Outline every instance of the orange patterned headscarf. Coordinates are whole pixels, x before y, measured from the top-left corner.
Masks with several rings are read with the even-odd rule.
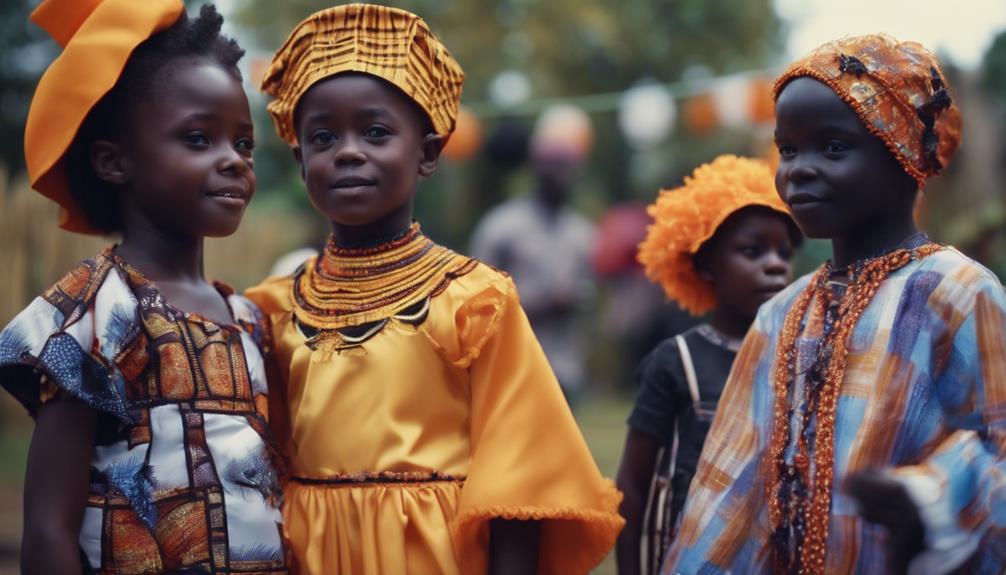
[[[774,92],[776,99],[788,82],[799,77],[811,77],[829,86],[856,112],[866,127],[884,142],[907,172],[923,187],[928,178],[938,174],[950,162],[962,136],[960,114],[949,93],[947,84],[936,57],[920,44],[913,42],[899,42],[885,33],[846,38],[824,44],[803,58],[791,64],[775,83]]]
[[[420,17],[401,9],[367,4],[348,4],[327,9],[314,13],[296,27],[274,57],[261,83],[261,90],[277,98],[267,106],[280,137],[290,145],[297,144],[293,115],[297,104],[306,91],[318,81],[342,72],[364,72],[388,81],[414,100],[429,117],[436,134],[447,136],[454,130],[464,78],[461,67]]]
[[[46,0],[31,14],[31,20],[49,33],[64,49],[41,77],[31,103],[25,128],[25,155],[30,184],[34,189],[61,206],[59,224],[65,230],[89,234],[101,234],[89,224],[71,196],[65,162],[65,156],[89,112],[117,82],[133,50],[146,39],[175,23],[185,11],[182,0]]]
[[[700,276],[694,265],[694,256],[705,242],[713,237],[720,225],[732,214],[746,207],[761,206],[774,210],[789,217],[789,211],[776,192],[772,170],[762,161],[730,155],[723,155],[695,169],[692,175],[686,178],[683,186],[669,190],[661,190],[655,202],[648,206],[647,211],[655,222],[647,227],[647,236],[639,246],[638,260],[642,263],[649,278],[662,286],[667,296],[693,315],[700,315],[714,308],[716,303],[712,285]]]

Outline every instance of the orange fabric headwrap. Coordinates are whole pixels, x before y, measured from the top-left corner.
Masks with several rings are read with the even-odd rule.
[[[25,154],[30,183],[35,190],[61,206],[59,225],[64,229],[85,234],[100,234],[87,223],[82,212],[72,199],[64,159],[81,125],[91,110],[116,83],[133,50],[146,39],[176,22],[183,13],[185,7],[180,0],[46,0],[32,13],[31,20],[47,31],[64,49],[41,77],[30,105],[25,132]]]
[[[950,162],[962,136],[960,114],[951,97],[937,58],[927,49],[915,42],[900,42],[883,33],[836,40],[823,45],[790,65],[775,83],[774,93],[777,98],[788,82],[798,77],[811,77],[829,86],[857,113],[866,127],[883,141],[908,173],[923,187],[928,178],[938,174]]]
[[[414,100],[429,117],[437,135],[449,136],[455,126],[464,78],[461,67],[420,17],[400,9],[367,4],[349,4],[326,9],[313,14],[299,24],[276,54],[262,81],[261,90],[276,98],[268,107],[280,137],[290,145],[296,145],[297,141],[293,118],[297,102],[311,86],[322,79],[344,72],[364,72],[388,81]]]

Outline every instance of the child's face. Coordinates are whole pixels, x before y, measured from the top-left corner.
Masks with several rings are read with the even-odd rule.
[[[132,109],[129,124],[121,138],[119,153],[125,189],[123,195],[127,227],[139,218],[168,234],[195,237],[217,237],[229,235],[236,230],[255,189],[252,153],[254,139],[248,101],[240,82],[230,73],[215,63],[170,63],[160,74],[170,74],[170,79],[161,82],[155,95],[139,101]]]
[[[916,189],[915,181],[907,174],[883,142],[867,130],[856,113],[829,87],[811,78],[801,77],[786,85],[776,101],[777,124],[775,138],[781,156],[776,175],[776,188],[782,200],[788,204],[798,224],[807,236],[817,238],[847,238],[871,233],[910,212]]]
[[[297,128],[299,145],[293,151],[301,167],[301,172],[313,205],[334,224],[345,226],[372,226],[391,220],[404,222],[405,227],[411,220],[412,201],[419,178],[431,175],[436,168],[441,138],[424,133],[421,115],[405,97],[383,81],[365,74],[341,74],[322,81],[311,88],[302,98],[297,108]]]
[[[783,215],[764,209],[745,209],[728,219],[717,231],[710,250],[701,260],[699,272],[702,277],[712,283],[718,307],[725,308],[746,318],[753,318],[762,304],[788,285],[792,279],[792,269],[791,262],[794,250],[789,228]]]

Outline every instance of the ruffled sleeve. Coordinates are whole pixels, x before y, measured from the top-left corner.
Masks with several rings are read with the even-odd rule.
[[[507,278],[500,276],[487,287],[468,299],[455,312],[458,348],[446,351],[458,366],[470,370],[472,456],[468,476],[460,497],[458,512],[451,526],[463,573],[479,573],[485,571],[489,519],[542,520],[539,573],[585,574],[608,554],[624,522],[616,512],[621,496],[612,483],[601,476],[566,403],[555,378],[520,305],[514,284]]]
[[[291,451],[291,436],[287,397],[287,383],[288,369],[283,369],[282,365],[290,365],[278,356],[289,353],[289,345],[283,345],[291,324],[291,313],[292,303],[290,299],[291,276],[279,276],[266,279],[260,284],[248,289],[244,294],[263,316],[263,322],[269,331],[261,348],[263,353],[265,376],[268,389],[268,420],[273,439],[282,460],[276,466],[285,481],[289,468],[289,459]]]
[[[0,380],[6,390],[25,406],[33,418],[40,406],[58,396],[72,397],[99,411],[108,413],[125,422],[129,421],[123,372],[114,361],[135,341],[140,332],[136,300],[121,277],[104,266],[100,259],[85,261],[43,294],[37,297],[0,332]]]

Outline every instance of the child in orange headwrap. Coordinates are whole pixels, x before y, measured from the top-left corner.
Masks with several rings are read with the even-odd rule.
[[[188,19],[181,0],[45,0],[31,17],[65,48],[40,79],[29,113],[24,144],[32,187],[60,205],[62,228],[84,234],[121,234],[121,242],[80,263],[12,320],[0,334],[0,381],[37,419],[27,462],[21,559],[24,573],[286,573],[285,550],[280,531],[279,491],[266,419],[268,405],[263,356],[269,333],[265,318],[252,302],[203,277],[203,238],[233,234],[255,189],[252,119],[237,64],[244,50],[219,33],[223,20],[212,6],[204,6],[198,18]]]
[[[298,569],[317,574],[587,573],[608,552],[622,523],[616,512],[618,492],[600,476],[518,300],[513,282],[499,271],[433,243],[412,220],[412,202],[419,181],[435,172],[442,147],[455,126],[464,74],[421,18],[399,9],[353,3],[320,11],[299,24],[276,55],[262,85],[276,99],[268,106],[281,137],[291,145],[312,203],[332,224],[332,235],[322,254],[308,261],[292,276],[271,279],[247,293],[271,315],[276,343],[273,354],[285,402],[277,405],[276,429],[285,427],[291,472],[284,507],[286,528]]]
[[[643,360],[637,371],[639,393],[628,421],[629,430],[618,476],[618,486],[626,496],[620,509],[628,522],[618,541],[619,574],[654,573],[668,544],[684,502],[710,424],[740,342],[760,306],[792,281],[791,255],[803,238],[773,188],[771,168],[761,161],[724,155],[697,168],[680,188],[664,190],[648,210],[654,221],[638,251],[650,279],[662,285],[668,297],[696,316],[712,311],[709,321],[661,343]],[[646,565],[641,566],[640,544],[644,534],[647,539]],[[647,506],[651,512],[645,522]]]
[[[797,282],[761,308],[735,362],[693,481],[681,528],[663,569],[667,573],[725,572],[764,573],[1003,573],[1006,564],[1006,297],[996,276],[955,249],[938,245],[914,227],[913,207],[922,186],[948,164],[959,143],[960,118],[936,57],[922,46],[881,34],[831,41],[791,65],[776,83],[776,140],[780,156],[775,186],[806,235],[832,241],[833,260]]]

